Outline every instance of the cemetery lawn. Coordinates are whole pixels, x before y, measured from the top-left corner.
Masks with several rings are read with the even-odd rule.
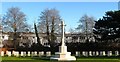
[[[2,62],[58,62],[56,61],[51,60],[51,61],[47,58],[48,59],[37,57],[2,57]],[[73,62],[120,62],[120,58],[110,58],[104,57],[106,58],[101,57],[103,58],[97,57],[98,58],[93,57],[95,58],[91,57],[83,57],[81,58],[82,57],[76,59],[78,60],[75,61],[70,61]]]

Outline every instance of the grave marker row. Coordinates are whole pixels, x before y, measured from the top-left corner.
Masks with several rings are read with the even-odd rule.
[[[119,51],[114,51],[115,54],[113,55],[113,52],[111,51],[81,51],[83,52],[76,51],[76,56],[114,56],[119,56]]]
[[[76,51],[76,56],[120,56],[119,51],[81,51],[83,52]],[[0,54],[0,56],[5,56],[5,55],[9,56],[13,56],[12,55],[17,57],[22,56],[22,57],[29,56],[41,56],[45,55],[44,52],[38,52],[36,51],[32,52],[28,51],[28,52],[21,51],[21,52],[16,51],[10,52],[12,51],[6,51],[6,55],[4,51],[1,51]],[[51,56],[51,52],[46,52],[46,56]],[[114,54],[113,55],[113,53],[114,53]]]
[[[6,55],[4,51],[1,51],[0,54],[0,56],[5,56],[5,55],[9,56],[13,56],[12,55],[17,57],[22,56],[20,57],[30,56],[34,57],[32,56],[41,56],[45,55],[43,51],[41,52],[36,52],[38,51],[33,52],[27,51],[29,52],[20,51],[22,52],[14,51],[10,52],[12,51],[6,51]],[[46,56],[51,56],[51,52],[46,52]]]

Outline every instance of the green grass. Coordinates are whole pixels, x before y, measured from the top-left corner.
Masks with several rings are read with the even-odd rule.
[[[58,62],[56,61],[50,60],[48,59],[49,57],[48,58],[44,57],[2,57],[2,62]],[[115,58],[114,56],[114,58],[110,57],[80,57],[79,59],[78,57],[76,61],[71,61],[74,62],[120,62],[120,58],[119,57]],[[64,60],[64,62],[65,62],[65,61]]]

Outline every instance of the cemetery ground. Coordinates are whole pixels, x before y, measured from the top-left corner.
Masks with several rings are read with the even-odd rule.
[[[2,62],[58,62],[56,61],[50,60],[49,57],[44,57],[46,56],[40,57],[12,57],[14,56],[10,57],[5,56],[3,57],[2,58]],[[73,62],[120,62],[120,57],[75,57],[78,59],[75,61],[70,61]],[[60,61],[59,60],[59,62],[60,62]]]

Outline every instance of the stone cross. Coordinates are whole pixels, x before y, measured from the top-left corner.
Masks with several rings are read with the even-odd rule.
[[[64,27],[65,25],[63,21],[61,21],[62,33],[62,37],[61,35],[62,39],[62,44],[59,48],[59,52],[57,52],[56,51],[55,56],[49,58],[53,60],[64,61],[70,61],[74,60],[75,62],[76,58],[73,56],[71,56],[71,52],[67,52],[67,46],[65,45],[64,38]]]
[[[66,25],[65,26],[64,21],[61,21],[62,33],[62,45],[60,46],[65,46],[64,39],[64,28]]]

